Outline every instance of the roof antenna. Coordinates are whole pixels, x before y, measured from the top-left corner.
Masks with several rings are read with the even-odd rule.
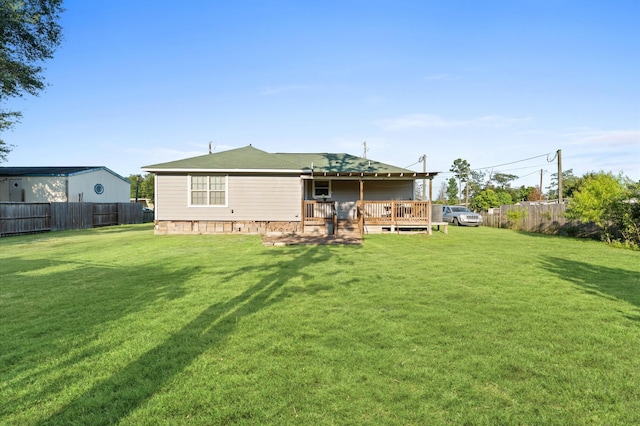
[[[208,153],[211,154],[212,152],[212,141],[210,141],[208,145]]]
[[[367,141],[363,142],[364,149],[363,150],[363,158],[366,159],[367,157],[367,153],[369,150],[369,148],[367,148],[367,142],[365,142]]]

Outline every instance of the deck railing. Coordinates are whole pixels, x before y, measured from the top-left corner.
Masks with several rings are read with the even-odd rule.
[[[357,201],[358,217],[363,219],[369,224],[394,224],[398,223],[409,224],[428,224],[431,220],[430,212],[432,204],[428,201],[394,200],[389,201]],[[333,219],[336,212],[334,201],[305,200],[303,205],[304,219],[305,223],[316,222],[322,222]]]
[[[332,220],[334,216],[335,212],[335,203],[332,201],[306,200],[305,199],[303,208],[304,212],[304,222],[323,222],[327,220]]]
[[[418,225],[428,225],[431,221],[430,212],[432,204],[428,201],[414,201],[393,200],[389,201],[358,201],[358,207],[359,211],[365,222],[369,224],[375,225],[396,224],[400,223],[409,225],[413,224]]]
[[[426,228],[431,234],[431,226],[435,224],[442,224],[433,211],[433,209],[440,211],[441,205],[432,205],[430,201],[394,200],[371,201],[365,200],[356,202],[358,223],[362,234],[365,230],[365,226],[369,225],[380,226],[390,226],[391,228],[414,227]],[[333,221],[334,227],[338,225],[336,210],[336,206],[334,201],[303,200],[303,224],[327,224]]]

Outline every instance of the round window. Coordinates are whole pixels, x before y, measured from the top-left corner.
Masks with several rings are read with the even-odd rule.
[[[94,188],[95,193],[100,195],[101,194],[104,192],[104,186],[101,184],[99,183],[95,185]]]

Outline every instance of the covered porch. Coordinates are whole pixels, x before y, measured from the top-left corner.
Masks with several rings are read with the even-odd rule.
[[[411,171],[383,172],[340,172],[316,171],[302,179],[301,228],[303,234],[317,234],[336,235],[392,232],[404,229],[422,230],[431,234],[433,225],[441,225],[441,211],[433,211],[432,200],[432,181],[437,172],[415,172]],[[416,180],[422,180],[421,194],[416,197]]]
[[[433,233],[433,227],[443,228],[444,233],[448,232],[448,224],[442,221],[441,204],[433,204],[429,201],[395,200],[359,200],[355,202],[356,208],[355,218],[341,218],[338,213],[338,201],[303,200],[303,233],[325,233],[329,235],[337,235],[355,233],[361,235],[368,233],[398,232],[404,230],[421,230],[429,234]]]

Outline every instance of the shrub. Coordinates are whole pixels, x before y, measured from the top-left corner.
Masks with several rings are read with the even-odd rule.
[[[521,223],[529,212],[525,209],[521,209],[517,208],[516,209],[508,210],[506,214],[507,219],[509,228],[516,229],[519,223]]]

